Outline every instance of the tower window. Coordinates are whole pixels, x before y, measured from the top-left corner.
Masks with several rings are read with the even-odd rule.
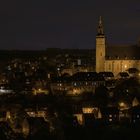
[[[111,70],[111,64],[109,64],[109,70]]]
[[[127,67],[126,63],[124,66],[125,70]]]
[[[118,63],[117,65],[117,69],[119,72],[119,68],[120,68]]]
[[[102,55],[102,51],[100,55],[101,57]]]

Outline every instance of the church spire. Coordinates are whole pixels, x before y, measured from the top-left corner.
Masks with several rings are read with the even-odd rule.
[[[102,21],[102,17],[100,16],[98,25],[97,34],[98,35],[104,35],[104,33]]]

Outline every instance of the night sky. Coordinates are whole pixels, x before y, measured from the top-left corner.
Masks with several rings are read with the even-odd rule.
[[[136,44],[140,36],[140,0],[62,0],[15,0],[3,0],[0,4],[0,49],[7,49],[14,50],[12,49],[25,50],[29,49],[40,50],[48,48],[59,48],[79,48],[83,49],[88,48],[95,48],[95,38],[98,21],[100,14],[103,18],[103,20],[105,31],[107,38],[107,42],[110,44]]]

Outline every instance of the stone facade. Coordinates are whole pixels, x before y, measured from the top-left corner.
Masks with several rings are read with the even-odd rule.
[[[113,72],[114,75],[116,75],[120,72],[124,72],[128,70],[130,68],[135,68],[139,70],[140,70],[140,55],[138,54],[140,51],[140,46],[138,45],[124,46],[117,45],[119,46],[110,46],[106,45],[106,40],[103,29],[102,20],[100,16],[100,18],[97,32],[96,39],[96,72],[102,72],[104,71],[109,72]]]

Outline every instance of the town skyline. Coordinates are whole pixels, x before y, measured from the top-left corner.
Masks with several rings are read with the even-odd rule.
[[[69,48],[90,49],[95,48],[95,37],[97,32],[97,28],[99,16],[102,16],[105,33],[107,40],[108,44],[136,44],[140,37],[139,33],[140,31],[140,20],[139,16],[140,14],[139,1],[135,0],[133,2],[129,0],[125,1],[113,1],[109,0],[105,1],[90,1],[92,0],[85,1],[81,1],[77,0],[68,2],[68,1],[59,1],[53,0],[52,2],[43,0],[38,2],[26,2],[28,1],[20,2],[10,2],[8,7],[7,2],[2,2],[0,9],[1,13],[0,16],[1,20],[0,35],[0,49],[8,49],[12,50],[16,49],[21,50],[43,50],[47,48],[62,48],[64,49]]]

